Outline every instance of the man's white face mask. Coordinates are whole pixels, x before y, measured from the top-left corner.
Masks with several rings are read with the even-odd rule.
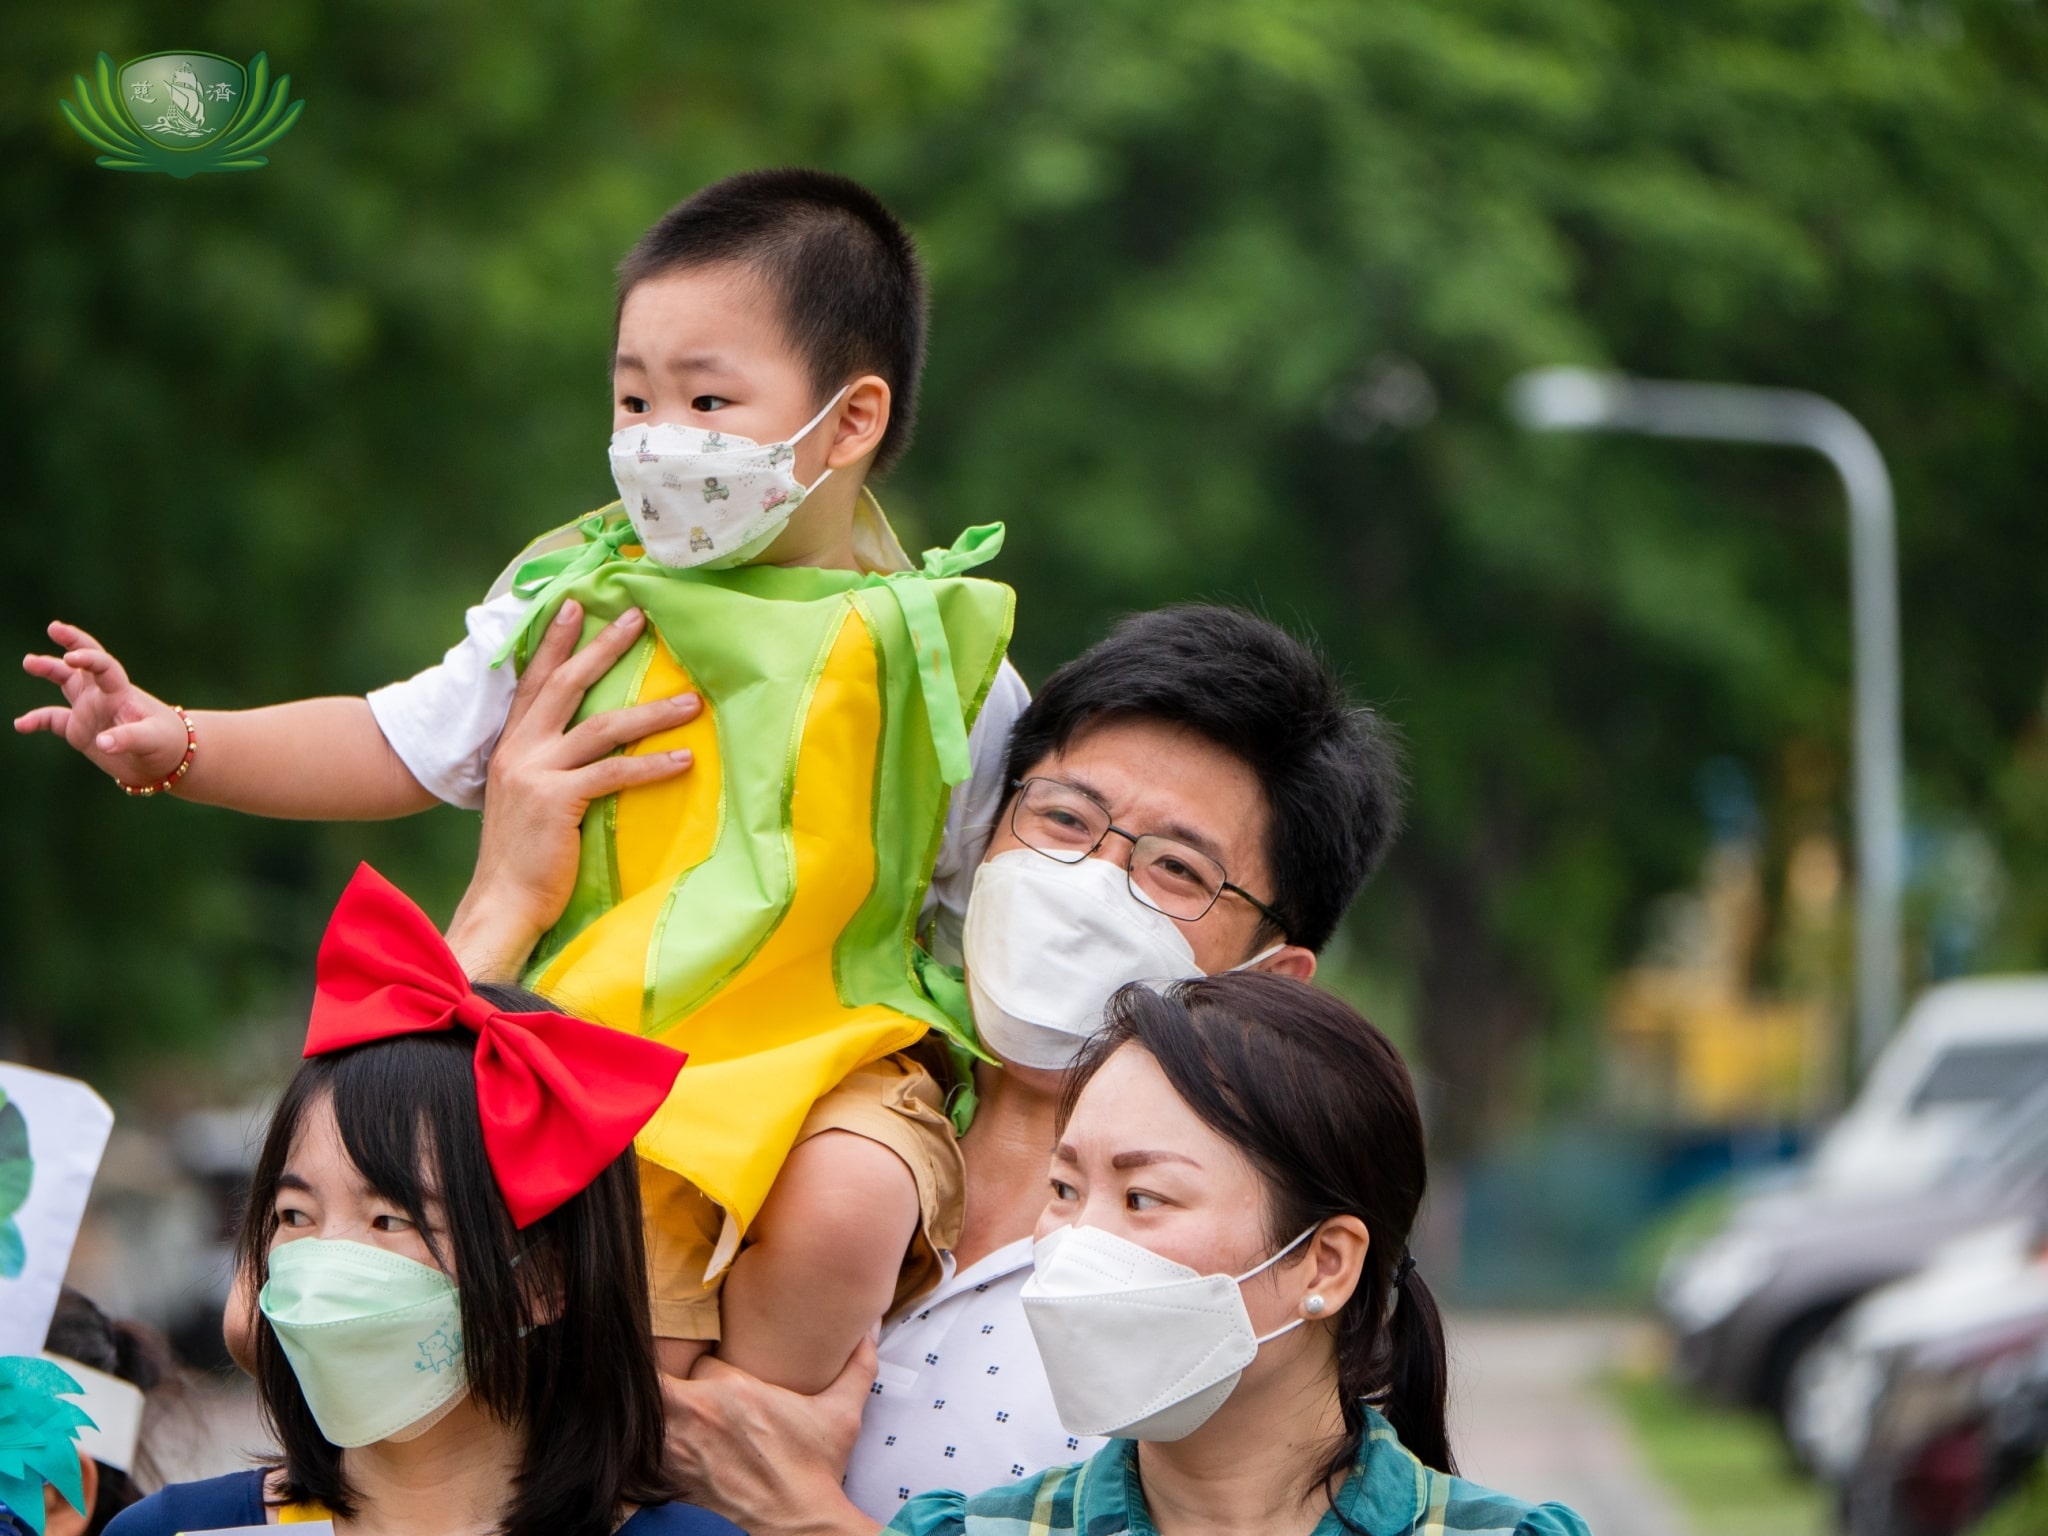
[[[987,1047],[1007,1061],[1030,1068],[1064,1069],[1103,1022],[1106,1005],[1115,992],[1130,982],[1164,983],[1204,975],[1180,924],[1132,896],[1126,870],[1109,860],[1089,857],[1067,864],[1025,847],[986,860],[977,872],[966,914],[962,946],[976,1028]],[[1277,943],[1234,970],[1254,965],[1284,946]]]

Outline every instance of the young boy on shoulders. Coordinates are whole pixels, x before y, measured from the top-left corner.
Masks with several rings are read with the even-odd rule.
[[[680,1375],[710,1345],[739,1367],[802,1391],[826,1385],[873,1322],[936,1282],[959,1227],[962,1177],[944,1093],[913,1049],[929,1035],[958,1053],[976,1050],[959,993],[915,941],[955,954],[969,885],[1002,796],[1003,743],[1027,693],[1004,658],[1013,602],[1009,589],[965,574],[1000,549],[1001,528],[974,529],[912,567],[866,484],[908,445],[923,357],[928,296],[911,237],[871,192],[835,175],[788,170],[747,173],[704,189],[657,221],[620,265],[610,462],[622,500],[531,543],[467,617],[467,636],[434,668],[363,698],[317,698],[243,712],[187,711],[151,696],[83,629],[50,625],[63,655],[27,657],[24,669],[61,687],[66,702],[21,716],[16,730],[59,734],[125,788],[283,818],[368,819],[410,814],[439,801],[476,808],[522,662],[551,621],[647,630],[586,698],[582,718],[639,705],[632,719],[670,727],[628,749],[623,788],[586,814],[575,898],[530,959],[525,979],[566,1008],[686,1048],[691,1064],[639,1140],[654,1320],[665,1368]]]

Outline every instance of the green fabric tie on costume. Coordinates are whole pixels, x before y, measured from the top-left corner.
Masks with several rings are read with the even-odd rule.
[[[973,1068],[977,1060],[998,1066],[1002,1063],[981,1045],[973,1023],[971,999],[965,984],[964,969],[948,966],[920,948],[913,950],[913,962],[924,991],[956,1027],[942,1036],[953,1068],[954,1083],[947,1096],[945,1109],[957,1135],[965,1135],[979,1107]]]
[[[78,1382],[56,1365],[36,1357],[0,1356],[0,1500],[14,1516],[39,1534],[44,1528],[45,1504],[42,1488],[47,1481],[76,1510],[85,1514],[82,1470],[75,1441],[79,1427],[98,1427],[80,1407],[61,1399],[82,1393]]]
[[[915,648],[918,677],[942,780],[950,788],[972,776],[966,710],[955,680],[949,641],[929,580],[959,577],[998,556],[1005,540],[1005,525],[995,522],[965,529],[951,546],[925,550],[922,570],[868,574],[865,585],[885,587],[897,602]],[[621,552],[638,541],[630,521],[602,509],[575,525],[583,543],[546,552],[519,565],[511,591],[530,600],[525,618],[492,659],[492,666],[532,653],[533,632],[574,585],[614,560],[632,560]],[[658,569],[668,569],[643,556],[637,558]]]
[[[948,638],[929,580],[957,577],[987,562],[1000,552],[1004,541],[1004,524],[970,526],[950,547],[926,550],[922,570],[870,575],[867,584],[885,586],[897,601],[915,648],[918,674],[934,746],[944,783],[950,788],[972,776],[965,711],[957,688]]]
[[[522,656],[531,649],[525,642],[536,618],[558,605],[558,597],[583,578],[614,559],[620,559],[622,548],[637,542],[637,535],[630,522],[622,518],[613,523],[601,509],[578,522],[576,528],[584,543],[543,553],[521,564],[513,579],[512,592],[530,600],[525,618],[492,659],[492,666],[500,666],[518,650]]]

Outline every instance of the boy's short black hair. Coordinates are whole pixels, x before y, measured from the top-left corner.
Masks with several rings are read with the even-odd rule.
[[[295,1133],[306,1116],[327,1101],[348,1156],[369,1189],[404,1209],[441,1265],[459,1278],[461,1334],[469,1392],[489,1413],[528,1432],[499,1530],[502,1536],[610,1536],[622,1506],[662,1504],[675,1497],[664,1464],[664,1420],[649,1312],[637,1172],[630,1149],[603,1170],[591,1185],[524,1229],[515,1229],[488,1162],[475,1089],[475,1035],[455,1028],[382,1039],[305,1060],[284,1092],[258,1156],[238,1243],[239,1270],[255,1291],[267,1281],[270,1243],[280,1224],[274,1202]],[[324,1438],[274,1331],[266,1324],[255,1329],[255,1376],[263,1412],[279,1446],[285,1493],[292,1502],[317,1503],[346,1518],[358,1508],[358,1495],[343,1472],[341,1451]],[[477,983],[475,993],[507,1012],[563,1012],[558,1006],[515,986]],[[440,1231],[428,1221],[427,1202],[439,1195]]]
[[[1404,786],[1397,733],[1377,712],[1352,704],[1318,652],[1265,619],[1233,607],[1189,604],[1138,614],[1123,620],[1109,636],[1055,672],[1015,722],[1007,750],[1006,779],[1014,784],[1088,729],[1118,719],[1155,719],[1196,732],[1248,764],[1262,785],[1269,812],[1266,854],[1273,890],[1256,893],[1282,916],[1287,941],[1318,951],[1327,943],[1357,889],[1377,866],[1399,828]],[[1266,921],[1259,942],[1280,938]]]
[[[666,213],[633,247],[618,267],[618,306],[639,283],[668,272],[729,262],[744,265],[760,275],[774,293],[793,345],[807,361],[819,403],[858,373],[873,372],[889,383],[891,414],[873,461],[877,474],[899,460],[913,433],[926,345],[928,294],[923,268],[910,234],[875,194],[848,178],[807,168],[748,171],[707,186]]]

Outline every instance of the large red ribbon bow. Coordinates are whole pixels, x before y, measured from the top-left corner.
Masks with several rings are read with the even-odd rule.
[[[467,976],[430,919],[402,892],[366,864],[360,865],[333,912],[318,955],[316,989],[304,1055],[309,1058],[377,1040],[453,1028],[466,1028],[478,1036],[474,1062],[484,1144],[497,1183],[517,1227],[527,1227],[585,1188],[626,1149],[667,1096],[686,1056],[657,1042],[561,1014],[502,1012],[472,990]]]

